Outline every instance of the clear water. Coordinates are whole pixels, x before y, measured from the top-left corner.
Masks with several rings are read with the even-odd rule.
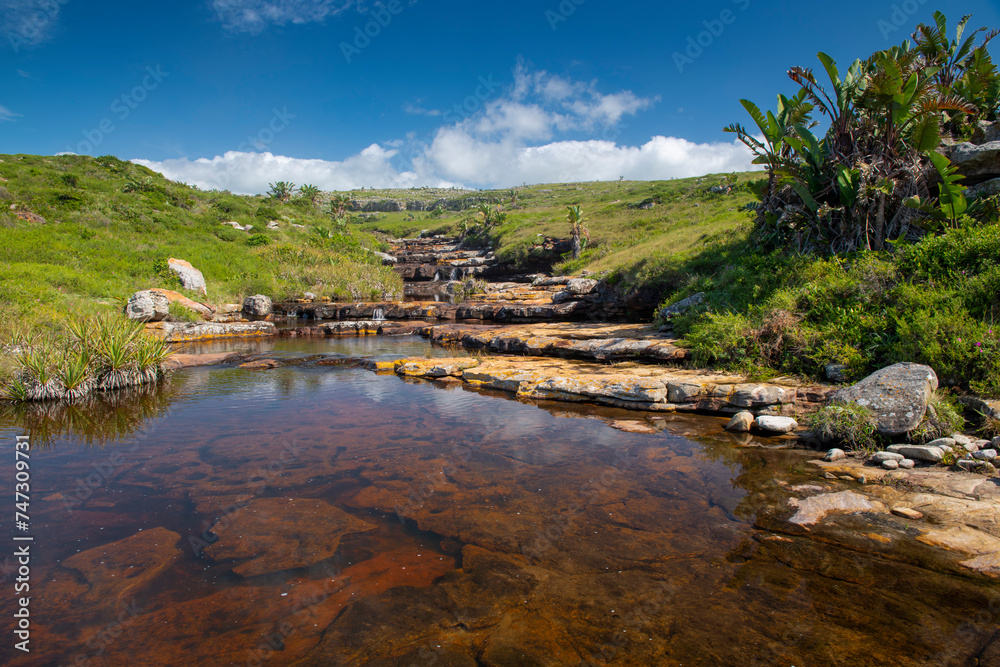
[[[845,516],[811,532],[786,530],[788,485],[818,481],[799,451],[735,448],[721,433],[719,418],[679,417],[660,422],[660,432],[635,434],[609,427],[609,419],[636,419],[635,413],[556,403],[527,403],[449,383],[407,381],[346,365],[302,364],[262,370],[219,367],[183,369],[156,392],[119,398],[87,410],[5,415],[1,420],[0,501],[13,518],[14,436],[32,431],[30,528],[31,546],[31,654],[15,652],[8,632],[0,654],[9,665],[581,665],[891,665],[968,664],[997,630],[995,584],[959,574],[947,558],[919,546],[901,522]],[[202,347],[264,352],[287,360],[318,355],[453,354],[417,339],[364,338],[343,340],[223,343]],[[10,620],[15,609],[13,559],[6,557],[0,614]]]

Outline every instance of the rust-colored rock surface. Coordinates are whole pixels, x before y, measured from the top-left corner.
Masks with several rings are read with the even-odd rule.
[[[205,552],[216,561],[232,559],[248,559],[235,565],[232,571],[247,577],[283,570],[304,567],[328,558],[335,553],[344,535],[372,530],[373,526],[321,500],[285,498],[266,498],[253,501],[235,512],[224,527],[213,528],[219,539],[206,548]]]

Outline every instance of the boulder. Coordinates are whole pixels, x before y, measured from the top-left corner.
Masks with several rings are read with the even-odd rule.
[[[159,288],[155,288],[148,291],[161,295],[167,299],[169,303],[177,303],[201,315],[204,319],[209,320],[213,317],[214,313],[213,309],[205,304],[193,300],[175,291]]]
[[[752,427],[755,419],[753,414],[748,411],[741,411],[733,416],[725,428],[730,431],[739,432],[748,432]]]
[[[252,321],[258,321],[266,319],[272,312],[272,303],[269,297],[260,294],[244,298],[242,310],[245,317]]]
[[[970,199],[979,199],[986,198],[1000,194],[1000,178],[993,178],[967,188],[966,196]]]
[[[566,290],[574,295],[586,295],[595,291],[599,283],[596,280],[584,278],[575,278],[569,280],[566,285]]]
[[[915,428],[924,417],[930,397],[939,384],[935,371],[928,366],[912,363],[901,363],[878,370],[856,384],[838,391],[830,401],[836,404],[854,403],[872,410],[876,415],[878,433],[889,436],[904,434]]]
[[[932,447],[924,445],[916,445],[898,444],[889,446],[888,451],[900,454],[908,459],[933,463],[938,463],[942,461],[944,457],[944,450],[938,447]]]
[[[795,420],[789,417],[769,416],[758,416],[755,423],[757,428],[763,431],[782,434],[787,433],[797,428],[798,424]]]
[[[141,322],[154,322],[161,321],[169,314],[169,300],[161,294],[149,290],[145,290],[134,293],[129,299],[125,308],[125,313],[128,319]]]
[[[967,179],[964,183],[970,184],[977,184],[994,177],[1000,174],[1000,140],[977,145],[970,143],[960,143],[952,148],[950,160]]]
[[[663,319],[668,319],[681,314],[685,312],[692,307],[700,304],[704,301],[705,295],[702,291],[669,306],[662,308],[659,312],[659,317]]]
[[[269,230],[275,230],[279,229],[279,223],[276,221],[272,220],[267,223],[266,228]]]
[[[987,400],[974,396],[962,396],[957,399],[969,414],[973,421],[980,421],[988,417],[989,418],[1000,420],[1000,401],[994,400]]]
[[[188,262],[180,259],[170,258],[168,261],[168,267],[177,274],[184,288],[193,291],[199,291],[203,294],[207,294],[207,290],[205,280],[202,273]]]
[[[1000,141],[1000,122],[979,121],[972,134],[971,142],[976,145],[980,145],[996,141]]]
[[[844,364],[827,364],[824,369],[826,378],[832,382],[840,383],[847,382],[849,378],[848,373],[848,366]]]
[[[834,462],[847,459],[847,454],[841,449],[837,448],[833,448],[828,451],[822,460],[829,462]]]

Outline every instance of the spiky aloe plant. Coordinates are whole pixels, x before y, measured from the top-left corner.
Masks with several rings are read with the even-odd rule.
[[[58,365],[56,373],[58,379],[62,385],[63,397],[70,400],[77,400],[89,393],[93,385],[92,364],[92,356],[88,349],[74,346],[67,349]]]
[[[134,354],[135,343],[141,334],[140,326],[118,318],[103,317],[95,321],[90,342],[96,354],[98,369],[97,388],[104,390],[127,386],[138,382]]]

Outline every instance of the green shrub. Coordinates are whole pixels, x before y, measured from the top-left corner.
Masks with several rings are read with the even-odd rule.
[[[270,243],[270,239],[267,235],[260,233],[249,235],[247,241],[247,245],[251,247],[257,247],[267,245]]]
[[[692,355],[692,362],[698,366],[707,366],[714,363],[727,367],[739,366],[747,359],[749,336],[753,326],[743,314],[725,312],[727,313],[708,313],[693,327],[684,339]]]
[[[869,408],[853,403],[824,406],[803,419],[806,426],[812,430],[824,441],[834,441],[851,450],[861,452],[867,457],[878,450],[878,441],[876,433],[877,420],[875,415]]]
[[[965,421],[962,415],[962,407],[951,397],[941,392],[935,392],[931,397],[925,414],[920,424],[910,434],[911,439],[916,442],[927,442],[939,438],[962,432],[965,426]]]

